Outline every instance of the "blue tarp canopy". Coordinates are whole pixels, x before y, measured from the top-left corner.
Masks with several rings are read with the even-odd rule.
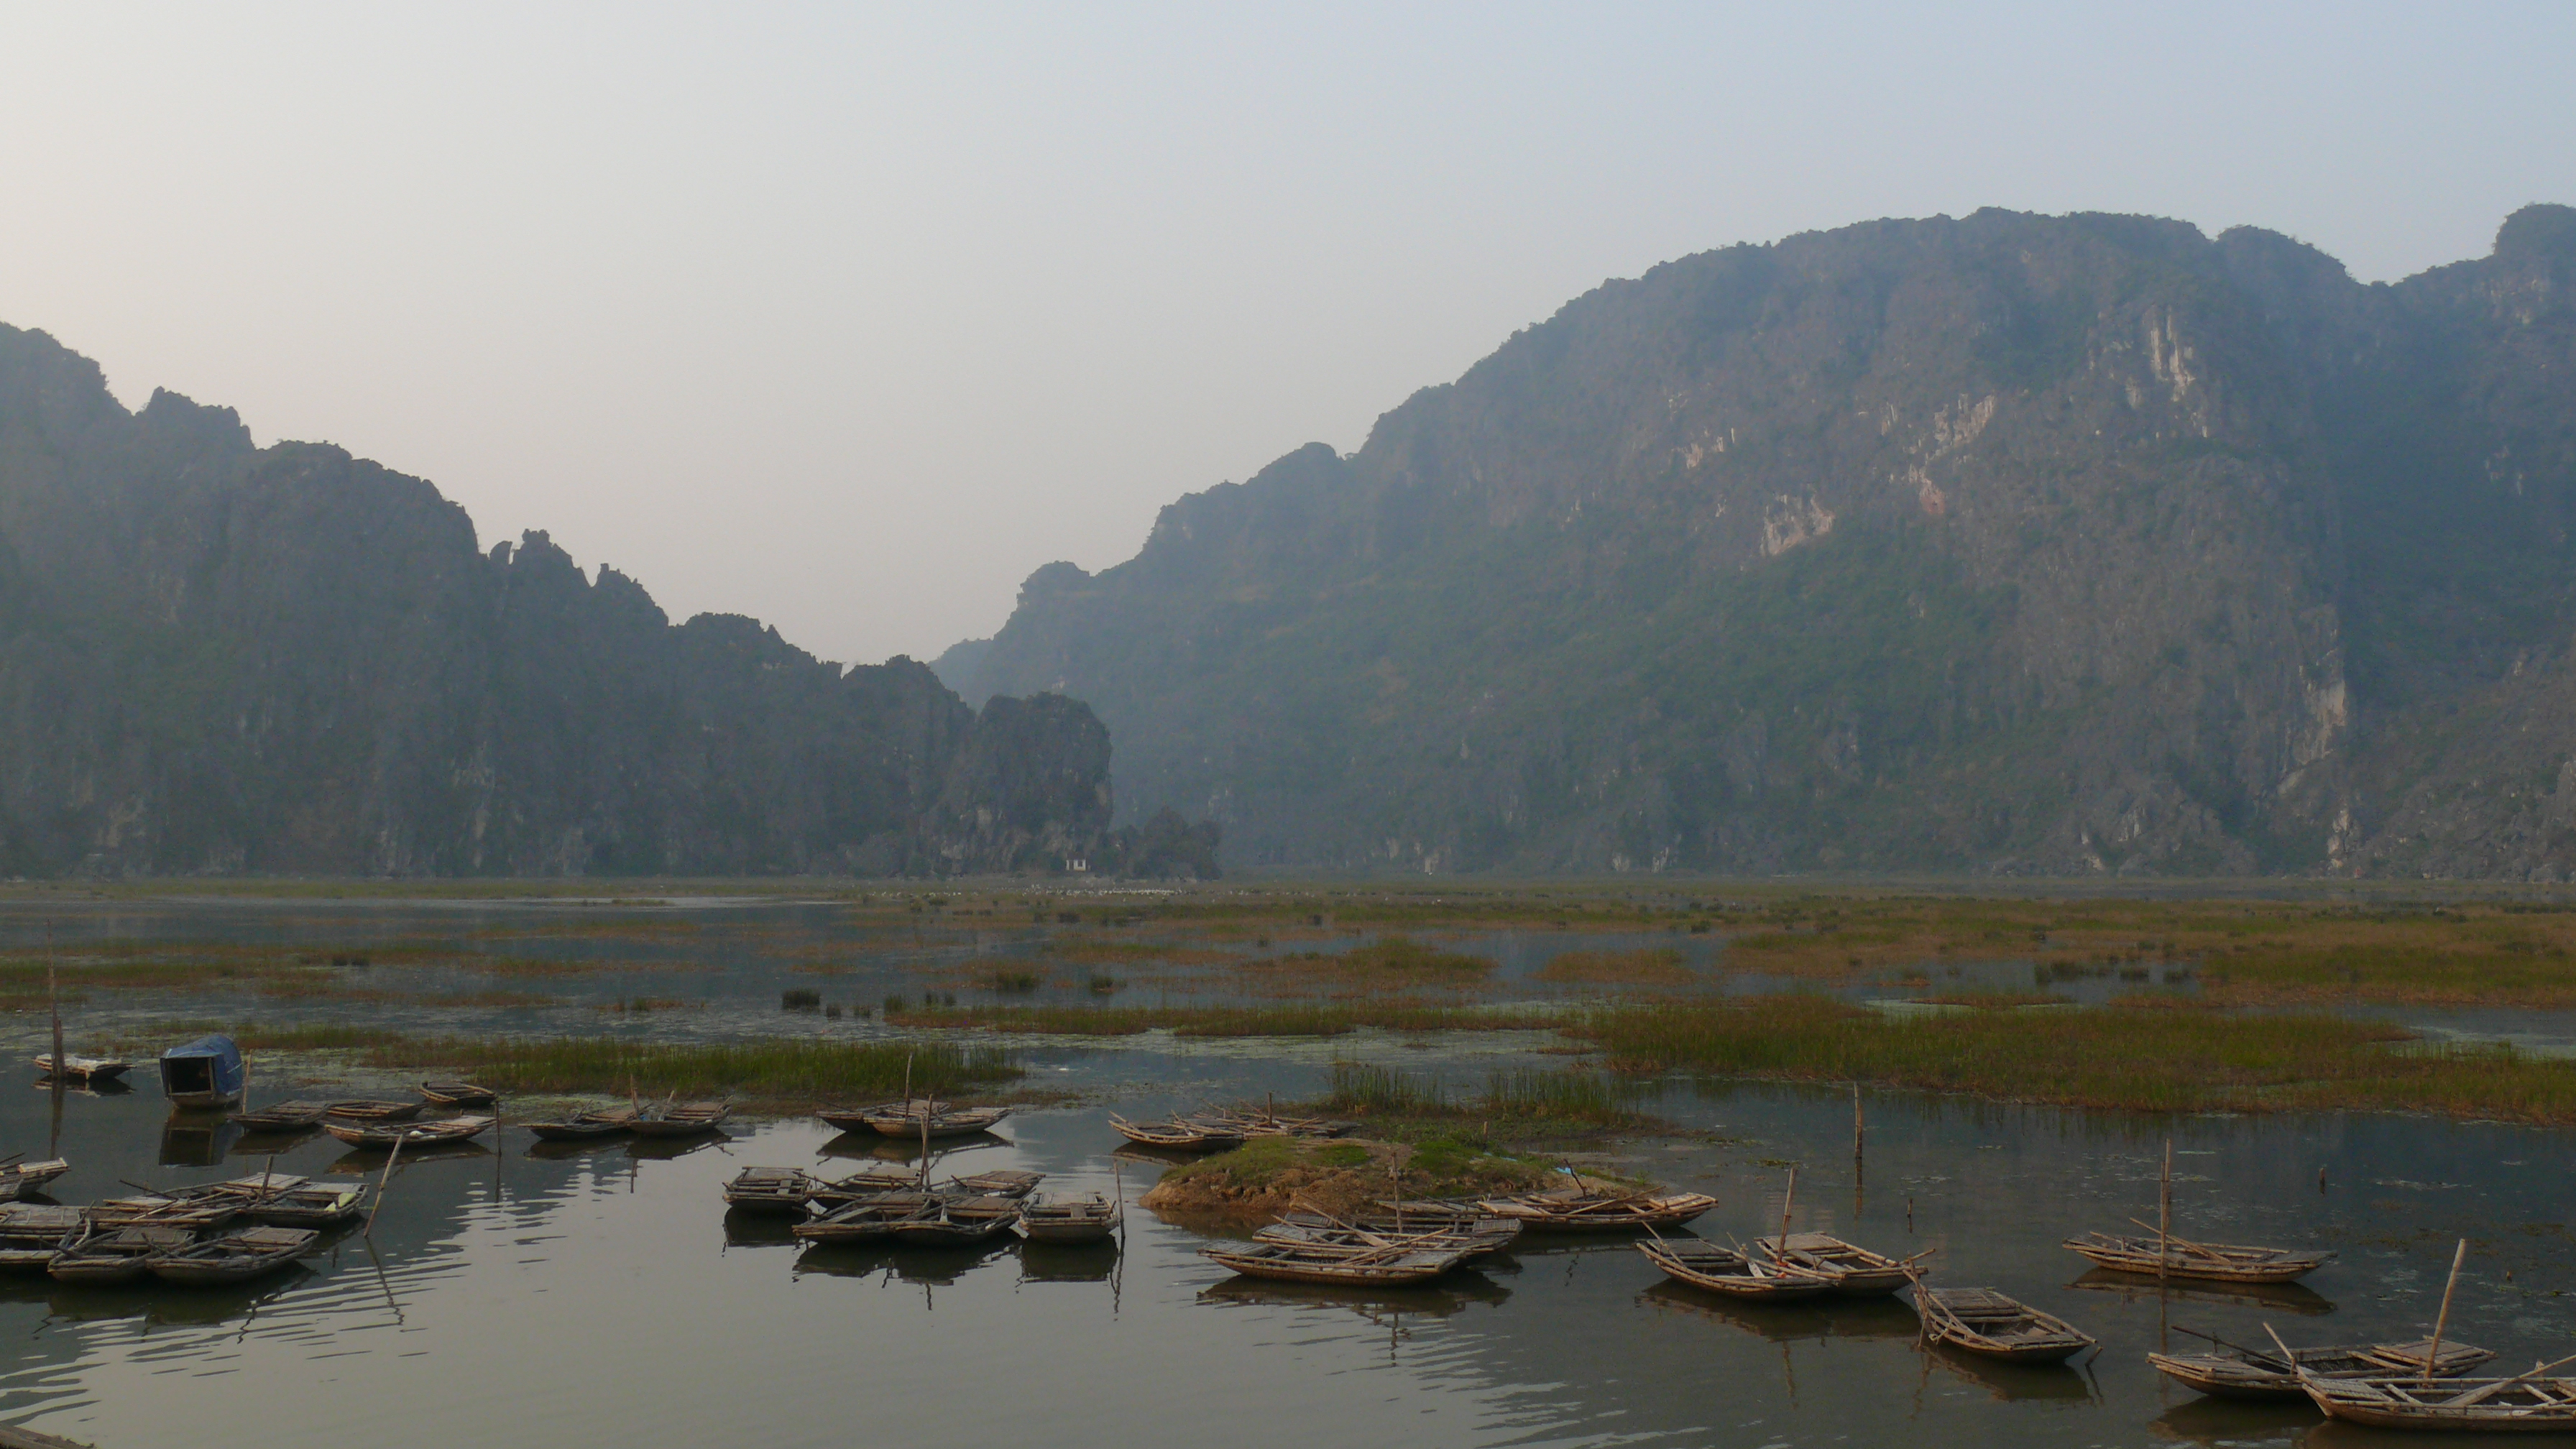
[[[239,1093],[245,1079],[240,1049],[230,1037],[220,1034],[212,1034],[163,1052],[160,1062],[165,1090],[174,1093]]]

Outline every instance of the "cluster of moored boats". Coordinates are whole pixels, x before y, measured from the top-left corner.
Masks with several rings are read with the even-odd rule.
[[[890,1244],[951,1247],[979,1245],[1012,1232],[1034,1243],[1083,1244],[1107,1240],[1121,1223],[1121,1205],[1100,1194],[1054,1198],[1035,1191],[1045,1174],[1010,1169],[962,1175],[933,1186],[927,1149],[918,1171],[878,1165],[835,1180],[794,1168],[746,1167],[723,1187],[728,1212],[795,1219],[791,1235],[809,1245]],[[932,1099],[910,1098],[866,1107],[825,1109],[815,1115],[843,1132],[866,1132],[923,1143],[985,1132],[1007,1115],[1007,1108],[963,1108]]]
[[[114,1283],[149,1276],[184,1287],[237,1283],[282,1270],[314,1246],[325,1229],[355,1221],[364,1212],[372,1190],[365,1182],[266,1173],[223,1182],[141,1192],[80,1207],[22,1200],[41,1183],[17,1182],[0,1209],[0,1271],[45,1274],[64,1283]],[[48,1181],[70,1167],[60,1160],[35,1165]]]

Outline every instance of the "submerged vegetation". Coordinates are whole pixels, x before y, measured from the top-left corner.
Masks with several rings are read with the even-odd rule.
[[[1017,1080],[1023,1073],[1003,1048],[973,1044],[793,1039],[731,1043],[670,1043],[599,1037],[519,1039],[420,1035],[337,1023],[273,1027],[250,1023],[225,1028],[246,1051],[342,1053],[368,1068],[458,1075],[505,1092],[731,1096],[753,1104],[774,1103],[805,1107],[824,1102],[863,1101],[896,1096],[909,1084],[916,1092],[963,1094]],[[196,1030],[196,1025],[162,1027],[157,1040]]]

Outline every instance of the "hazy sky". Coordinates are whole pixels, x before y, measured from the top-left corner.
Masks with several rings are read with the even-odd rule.
[[[2576,4],[1704,6],[1040,6],[22,5],[0,0],[0,321],[44,329],[97,360],[131,407],[160,386],[239,409],[259,440],[324,439],[433,481],[493,540],[544,527],[579,560],[636,574],[672,613],[750,612],[826,658],[928,657],[1005,619],[1019,579],[1053,558],[1097,569],[1130,556],[1162,504],[1314,440],[1355,449],[1376,416],[1602,280],[1706,248],[1891,215],[2098,208],[2276,228],[2320,245],[2372,280],[2484,253],[2503,215],[2532,199],[2576,202]]]

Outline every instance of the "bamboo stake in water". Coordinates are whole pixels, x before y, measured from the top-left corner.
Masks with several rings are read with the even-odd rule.
[[[68,1079],[68,1064],[65,1054],[65,1042],[59,1006],[58,984],[52,930],[49,922],[46,928],[47,975],[52,1024],[52,1069],[50,1075],[53,1090],[59,1093],[64,1089]]]
[[[1789,1170],[1787,1185],[1784,1195],[1780,1234],[1780,1247],[1785,1255],[1787,1244],[1797,1171],[1793,1165]]]
[[[2162,1174],[2160,1181],[2158,1278],[2160,1286],[2167,1282],[2171,1240],[2170,1230],[2172,1170],[2172,1143],[2169,1136],[2165,1144]]]
[[[374,1223],[381,1210],[395,1165],[399,1158],[401,1148],[408,1135],[407,1130],[397,1135],[389,1155],[385,1170],[380,1180],[376,1200],[371,1205],[363,1236],[371,1240]]]
[[[2422,1377],[2423,1385],[2429,1387],[2432,1381],[2456,1286],[2465,1258],[2466,1242],[2465,1238],[2458,1241],[2453,1262],[2445,1286]]]
[[[1853,1140],[1856,1169],[1863,1158],[1865,1149],[1865,1130],[1863,1106],[1859,1084],[1855,1082],[1852,1087],[1853,1116],[1854,1130]]]

